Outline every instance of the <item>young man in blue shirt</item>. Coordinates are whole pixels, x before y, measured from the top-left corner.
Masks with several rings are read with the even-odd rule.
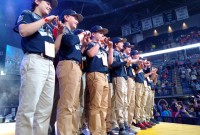
[[[18,19],[14,30],[19,33],[22,37],[22,49],[25,54],[22,61],[20,69],[21,79],[21,84],[19,101],[19,105],[16,117],[16,129],[15,134],[18,135],[47,135],[52,106],[53,104],[53,99],[55,80],[55,71],[52,60],[54,56],[56,46],[53,45],[54,41],[49,23],[56,21],[58,24],[59,31],[62,31],[61,25],[58,21],[58,17],[53,15],[48,16],[51,10],[57,6],[57,0],[34,0],[32,4],[32,11],[26,10],[22,12]]]
[[[135,95],[136,93],[135,106],[135,117],[136,123],[134,123],[135,125],[136,126],[142,129],[143,130],[148,128],[146,127],[150,127],[152,126],[145,122],[145,112],[144,108],[146,105],[147,94],[148,94],[146,90],[147,84],[146,80],[145,79],[145,74],[143,70],[144,68],[144,62],[143,60],[139,60],[137,64],[133,65],[135,66],[133,67],[136,73],[135,82],[136,90]],[[131,55],[131,57],[135,59],[139,59],[139,52],[136,50],[132,50]]]
[[[87,46],[86,53],[86,61],[87,65],[86,74],[86,79],[90,96],[90,101],[89,105],[90,109],[89,116],[89,128],[91,132],[91,134],[96,135],[105,135],[106,133],[106,119],[108,104],[108,94],[109,90],[108,79],[107,73],[108,75],[108,66],[112,64],[113,60],[113,45],[111,41],[108,41],[104,35],[108,33],[108,31],[106,28],[102,28],[102,26],[96,25],[90,29],[92,35],[91,38],[92,38],[92,42]],[[106,50],[107,46],[108,48],[108,53]]]
[[[64,26],[64,29],[63,34],[57,36],[57,40],[60,46],[59,53],[59,61],[56,70],[56,72],[59,82],[60,99],[59,99],[57,107],[57,121],[58,135],[68,135],[77,134],[79,129],[78,128],[80,118],[78,114],[79,114],[78,109],[80,101],[79,100],[79,96],[81,85],[81,81],[82,71],[81,69],[82,55],[89,40],[89,36],[87,36],[85,32],[79,33],[81,34],[76,35],[72,32],[77,28],[78,23],[82,21],[83,20],[83,16],[70,9],[62,11],[61,18],[60,18]]]
[[[128,80],[126,69],[126,65],[129,64],[128,61],[124,61],[123,53],[122,52],[124,43],[127,40],[119,37],[117,37],[112,39],[115,49],[113,55],[113,63],[111,66],[111,72],[113,87],[114,94],[112,98],[113,98],[112,114],[113,130],[110,132],[114,133],[118,131],[119,135],[126,135],[129,133],[127,132],[125,127],[128,126],[128,107],[127,90],[128,92],[127,85],[127,78]]]
[[[123,48],[124,46],[124,52],[123,50],[124,56],[126,58],[123,58],[127,60],[125,61],[129,61],[130,65],[127,65],[126,68],[128,78],[127,81],[128,90],[127,94],[128,104],[128,127],[125,128],[130,128],[135,131],[137,131],[141,129],[132,125],[133,121],[136,121],[134,120],[135,106],[135,76],[136,78],[135,70],[133,68],[134,64],[140,59],[133,59],[130,54],[131,52],[131,50],[134,46],[129,43],[130,42],[125,42]]]

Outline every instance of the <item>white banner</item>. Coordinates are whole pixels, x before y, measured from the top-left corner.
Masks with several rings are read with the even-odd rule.
[[[160,27],[158,26],[164,25],[163,16],[162,14],[157,14],[159,15],[152,16],[152,20],[154,28],[155,27]]]
[[[177,18],[178,21],[183,20],[189,18],[189,16],[188,11],[186,6],[185,6],[183,7],[182,7],[175,9],[176,14]]]
[[[133,34],[141,32],[141,25],[140,21],[133,21],[131,24],[131,33]]]
[[[151,29],[152,28],[152,24],[151,17],[141,20],[142,25],[142,29],[145,30]]]
[[[121,25],[122,35],[122,36],[126,36],[131,34],[131,24],[130,23],[122,26]]]

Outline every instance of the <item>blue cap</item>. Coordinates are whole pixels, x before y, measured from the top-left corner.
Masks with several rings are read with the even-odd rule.
[[[50,2],[51,6],[52,9],[57,7],[58,3],[58,1],[56,0],[43,0],[46,1]],[[35,3],[35,0],[32,0],[33,3]]]
[[[123,46],[125,48],[130,47],[128,48],[133,48],[134,46],[135,45],[131,45],[129,42],[125,42]]]
[[[120,42],[121,42],[125,43],[127,40],[128,39],[117,37],[116,37],[112,39],[113,44]]]
[[[130,54],[131,56],[136,55],[141,53],[137,50],[132,50]]]
[[[51,4],[52,9],[53,8],[57,7],[58,3],[58,1],[56,0],[49,0]]]
[[[77,35],[85,31],[83,30],[85,29],[77,29],[73,31],[75,35]]]
[[[90,31],[91,33],[96,32],[102,31],[104,35],[108,33],[108,29],[101,27],[103,26],[96,25],[94,26],[90,29]]]
[[[70,9],[66,9],[68,10],[65,10],[61,13],[60,18],[62,21],[65,15],[76,16],[77,17],[79,22],[81,22],[83,20],[83,16],[80,14],[76,13],[76,11]]]

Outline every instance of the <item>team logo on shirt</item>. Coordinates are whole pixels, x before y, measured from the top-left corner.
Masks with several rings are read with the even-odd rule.
[[[17,22],[19,23],[19,22],[23,20],[24,16],[25,15],[20,15],[18,18]]]
[[[75,46],[76,50],[80,50],[81,49],[81,45],[80,44],[76,44]]]
[[[103,57],[102,56],[101,52],[99,50],[96,56],[99,58]]]
[[[96,57],[101,58],[103,57],[101,56],[107,56],[107,54],[103,51],[101,51],[99,50],[96,56]]]

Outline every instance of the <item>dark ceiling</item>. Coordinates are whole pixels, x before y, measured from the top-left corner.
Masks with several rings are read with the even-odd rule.
[[[79,13],[80,13],[85,17],[83,22],[80,23],[79,28],[90,29],[92,26],[97,24],[107,28],[110,30],[109,35],[114,36],[120,36],[121,34],[121,25],[125,24],[131,21],[138,20],[166,11],[172,9],[183,6],[187,6],[188,8],[189,14],[190,16],[194,14],[200,13],[200,0],[58,0],[59,4],[57,8],[52,12],[56,14],[61,14],[61,12],[65,9],[70,9],[68,8],[75,10]]]

